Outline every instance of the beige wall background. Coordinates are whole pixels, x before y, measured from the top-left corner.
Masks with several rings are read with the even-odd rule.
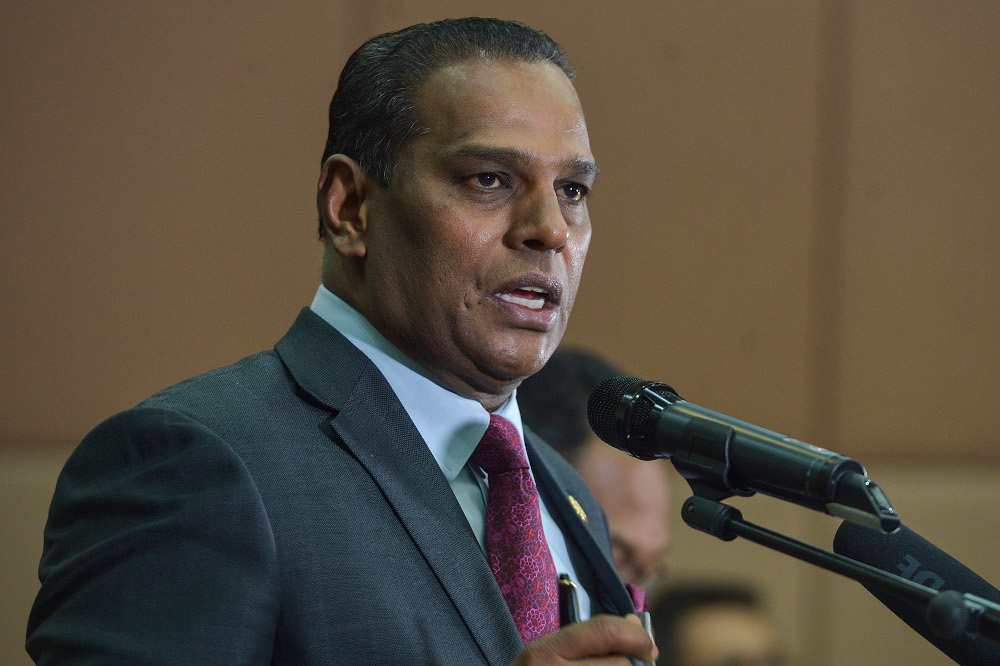
[[[1000,4],[992,2],[802,0],[573,3],[352,0],[298,2],[72,2],[7,0],[0,23],[0,151],[0,271],[3,299],[0,315],[0,573],[0,663],[26,663],[22,631],[34,592],[45,512],[57,472],[74,444],[100,420],[167,385],[273,345],[319,284],[313,195],[326,128],[326,106],[345,58],[365,37],[420,21],[460,15],[500,15],[543,28],[566,47],[579,70],[578,85],[602,173],[591,204],[595,238],[567,342],[596,348],[637,375],[671,383],[686,399],[861,459],[909,524],[997,585],[1000,580],[995,544],[1000,533],[1000,438],[995,400],[1000,384],[1000,224]],[[741,576],[761,585],[798,663],[950,663],[854,584],[749,543],[723,543],[680,524],[672,525],[671,575]],[[757,496],[738,503],[748,519],[828,548],[836,520]],[[677,476],[677,507],[685,493]]]

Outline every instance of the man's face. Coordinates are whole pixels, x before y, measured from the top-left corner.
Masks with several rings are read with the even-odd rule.
[[[584,119],[576,92],[562,70],[549,63],[470,61],[437,70],[417,92],[417,113],[426,132],[411,138],[400,151],[389,187],[370,186],[364,202],[368,221],[361,310],[387,338],[433,373],[445,385],[494,409],[524,377],[539,370],[560,341],[573,305],[591,235],[586,196],[597,174]]]

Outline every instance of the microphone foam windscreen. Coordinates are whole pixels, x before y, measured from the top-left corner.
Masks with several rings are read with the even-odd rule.
[[[985,580],[916,532],[903,525],[889,535],[856,524],[845,522],[837,531],[834,541],[834,551],[846,556],[937,590],[953,590],[978,596],[1000,604],[1000,592]]]
[[[1000,604],[1000,591],[955,559],[909,528],[902,526],[889,535],[875,530],[845,521],[837,531],[834,541],[834,552],[937,590],[953,590],[974,595]],[[942,638],[931,629],[924,604],[887,592],[865,586],[876,598],[906,623],[948,656],[962,664],[1000,664],[1000,646],[988,639],[967,633],[954,638]]]

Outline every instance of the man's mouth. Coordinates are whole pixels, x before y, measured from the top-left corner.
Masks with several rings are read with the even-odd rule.
[[[496,296],[503,301],[522,306],[534,310],[539,310],[543,308],[548,300],[548,291],[542,288],[529,286],[519,288],[499,293]]]

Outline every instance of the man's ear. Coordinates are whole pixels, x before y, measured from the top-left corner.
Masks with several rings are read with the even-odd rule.
[[[360,258],[366,255],[364,236],[367,224],[367,211],[364,205],[366,194],[366,177],[364,171],[356,161],[344,154],[336,154],[329,157],[323,166],[318,183],[318,206],[328,241],[339,255],[349,258]]]

